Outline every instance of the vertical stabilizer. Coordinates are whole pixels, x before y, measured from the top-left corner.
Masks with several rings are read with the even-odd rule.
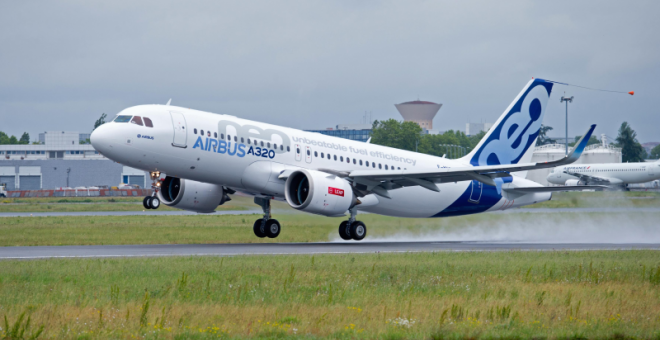
[[[530,162],[534,149],[534,145],[538,136],[553,83],[540,79],[532,79],[523,89],[486,134],[473,151],[461,159],[462,160],[475,166],[525,163]],[[524,177],[526,173],[517,173],[517,175]]]

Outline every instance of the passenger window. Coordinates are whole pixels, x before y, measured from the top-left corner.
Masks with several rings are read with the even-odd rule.
[[[397,170],[401,170],[400,167],[397,167]]]
[[[325,156],[323,152],[321,154],[321,158],[325,158]]]
[[[356,164],[356,159],[353,159],[353,164]]]
[[[194,128],[194,134],[197,134],[197,130],[198,129]]]
[[[268,142],[267,145],[268,148],[270,148],[270,142]]]
[[[290,152],[290,146],[287,146],[287,152]]]
[[[346,159],[347,163],[350,163],[350,159],[348,156]]]
[[[382,166],[379,162],[378,167],[380,169],[382,169]]]
[[[365,165],[368,167],[369,166],[369,162],[367,161],[365,161]]]
[[[296,153],[299,154],[300,154],[300,148],[296,148]]]
[[[360,166],[364,165],[363,164],[362,160],[360,160],[359,163]]]
[[[211,135],[210,131],[207,131],[207,137],[210,137]]]
[[[244,139],[243,136],[241,139],[241,143],[244,143]]]
[[[123,123],[129,122],[130,121],[132,116],[128,115],[120,115],[115,118],[114,122]]]
[[[145,126],[148,127],[153,127],[153,123],[152,123],[151,119],[150,119],[146,117],[143,118]]]
[[[260,143],[261,147],[264,147],[264,143],[262,140]],[[299,152],[299,151],[298,150],[298,152]]]
[[[251,144],[251,141],[248,137],[247,142],[247,144]]]
[[[237,142],[237,136],[234,136],[234,141]]]
[[[310,150],[306,150],[307,156],[310,156],[311,154]]]
[[[337,160],[337,156],[335,154],[334,156],[334,160],[336,161]]]
[[[343,162],[343,156],[340,156],[340,161]]]
[[[280,145],[280,150],[284,151],[283,150],[283,145]],[[288,147],[287,148],[288,150]]]
[[[227,135],[227,138],[230,142],[231,140],[231,136],[229,135]]]
[[[204,134],[204,130],[200,130],[202,137]]]
[[[275,150],[277,150],[277,144],[275,144],[273,145]]]
[[[315,150],[314,155],[314,157],[318,157],[318,154]]]
[[[137,116],[134,116],[132,120],[131,119],[131,123],[136,124],[140,126],[143,126],[143,123],[141,117]]]
[[[217,138],[217,132],[214,132],[214,138]]]
[[[376,163],[374,162],[372,162],[372,167],[375,168],[376,167]]]
[[[221,133],[221,139],[224,139],[224,135],[225,134]]]

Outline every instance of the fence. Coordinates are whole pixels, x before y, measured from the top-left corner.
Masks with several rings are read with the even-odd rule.
[[[48,197],[132,197],[147,196],[152,194],[152,189],[70,189],[66,190],[27,190],[7,191],[6,197],[10,198]]]

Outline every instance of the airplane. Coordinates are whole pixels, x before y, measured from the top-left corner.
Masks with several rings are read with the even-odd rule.
[[[660,160],[655,162],[627,163],[619,163],[591,164],[563,166],[552,169],[550,174],[546,177],[549,183],[569,186],[592,185],[598,185],[607,186],[614,189],[625,189],[628,184],[637,183],[644,183],[660,179]]]
[[[292,208],[309,213],[331,217],[350,216],[339,225],[339,236],[345,240],[363,240],[367,233],[367,226],[356,218],[358,211],[398,217],[421,218],[453,216],[503,210],[550,200],[553,192],[594,189],[602,186],[562,187],[544,187],[525,178],[527,171],[570,164],[579,158],[595,127],[591,126],[568,157],[551,162],[530,163],[550,94],[554,83],[539,78],[530,80],[479,143],[468,155],[459,159],[450,159],[288,128],[249,120],[225,114],[217,114],[169,105],[143,105],[126,108],[111,121],[92,131],[91,142],[95,149],[108,158],[128,166],[150,172],[155,195],[144,198],[145,208],[158,208],[161,202],[168,206],[200,213],[211,213],[237,191],[253,196],[254,202],[263,209],[264,215],[253,224],[255,236],[274,238],[279,235],[282,226],[271,215],[271,199],[286,201]]]

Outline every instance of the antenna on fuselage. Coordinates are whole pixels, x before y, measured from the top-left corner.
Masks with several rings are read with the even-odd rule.
[[[171,101],[172,99],[171,98],[167,101],[166,106],[170,106]]]

